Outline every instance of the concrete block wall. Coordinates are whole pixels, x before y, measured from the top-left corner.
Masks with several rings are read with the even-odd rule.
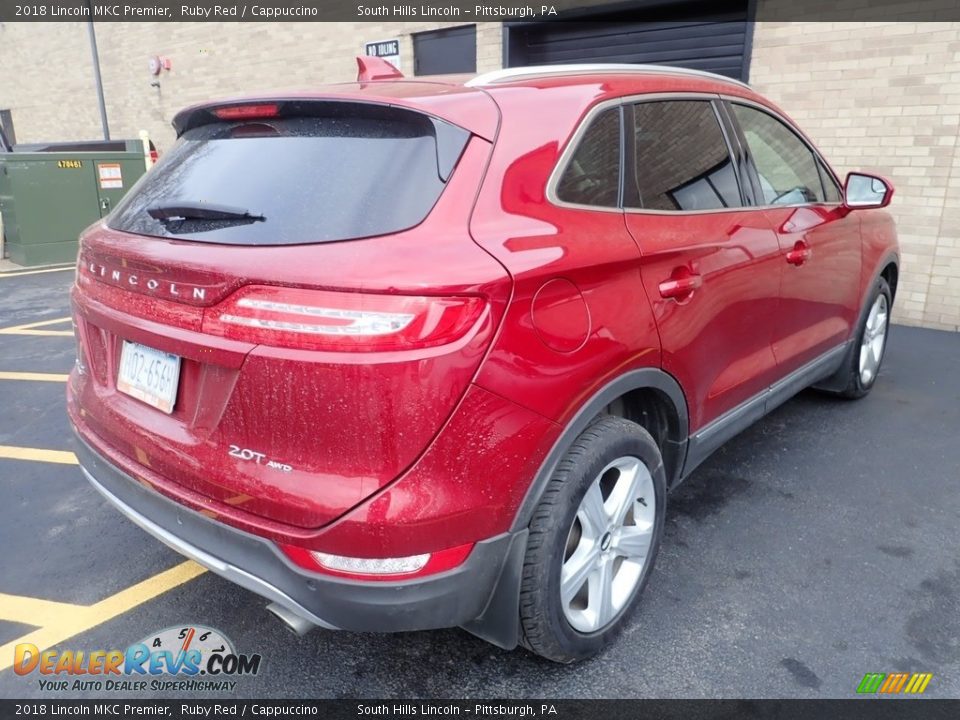
[[[144,128],[163,149],[175,140],[169,121],[183,107],[211,99],[264,91],[308,89],[327,83],[353,80],[356,76],[355,56],[363,53],[365,42],[399,38],[401,50],[401,68],[406,76],[413,76],[413,34],[449,25],[436,22],[276,23],[96,23],[97,40],[111,135],[116,138],[135,137]],[[0,23],[0,109],[12,109],[18,142],[102,138],[86,23]],[[482,72],[501,67],[501,26],[498,22],[477,24],[477,71]],[[170,58],[173,67],[155,79],[148,71],[149,57],[158,55]]]
[[[960,329],[960,23],[902,22],[757,22],[754,27],[750,82],[779,105],[811,136],[841,175],[852,169],[872,170],[890,178],[898,189],[891,210],[897,217],[903,249],[903,265],[895,319],[905,323],[952,330]],[[450,25],[434,22],[278,23],[101,23],[96,25],[111,132],[114,137],[136,137],[140,129],[148,130],[162,150],[174,141],[170,120],[181,107],[214,98],[260,91],[306,88],[355,78],[355,58],[366,42],[400,38],[402,72],[413,75],[413,33]],[[19,142],[100,138],[100,125],[85,22],[71,23],[0,23],[0,109],[11,109]],[[501,67],[502,24],[477,24],[477,68],[480,73]],[[170,57],[174,69],[159,76],[160,88],[152,87],[147,61],[155,54]]]
[[[902,266],[894,319],[904,323],[951,330],[960,330],[960,121],[960,22],[934,22],[762,22],[755,25],[749,83],[781,106],[817,144],[840,175],[857,168],[882,174],[892,181],[897,191],[890,209],[897,219],[902,251]]]

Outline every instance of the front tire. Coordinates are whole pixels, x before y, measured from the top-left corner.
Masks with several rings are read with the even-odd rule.
[[[653,566],[663,534],[666,490],[665,471],[658,445],[644,428],[625,419],[607,416],[595,421],[577,438],[557,468],[531,520],[520,593],[521,641],[531,651],[556,662],[569,663],[595,655],[619,634],[636,605]]]
[[[847,384],[839,393],[841,397],[852,399],[862,398],[870,392],[878,377],[884,354],[888,334],[892,296],[889,285],[885,279],[879,278],[869,301],[869,308],[859,328],[854,348],[846,370]]]

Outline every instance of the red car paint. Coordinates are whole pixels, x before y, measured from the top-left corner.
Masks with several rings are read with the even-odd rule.
[[[533,480],[566,426],[602,387],[636,369],[657,368],[678,382],[684,397],[682,437],[687,438],[821,353],[851,338],[868,283],[896,258],[896,239],[889,216],[884,211],[852,212],[840,203],[673,214],[585,209],[558,205],[547,198],[547,181],[590,108],[618,98],[664,93],[745,99],[783,116],[775,106],[745,87],[715,79],[653,72],[536,77],[477,88],[452,83],[389,80],[332,86],[296,97],[304,101],[326,99],[391,104],[432,114],[472,134],[436,206],[417,226],[391,235],[312,245],[240,247],[140,236],[97,224],[83,234],[73,299],[74,316],[89,372],[70,375],[68,413],[81,438],[123,471],[163,495],[218,521],[284,545],[361,558],[399,557],[466,547],[512,529]],[[279,347],[240,331],[214,330],[218,316],[248,286],[441,299],[469,299],[473,315],[441,344],[372,350]],[[117,364],[123,339],[179,355],[184,359],[176,406],[170,416],[116,391]],[[230,454],[231,445],[292,466],[286,474]],[[294,549],[293,561],[318,573],[324,569]],[[217,104],[278,102],[273,96]],[[686,474],[680,463],[671,478]]]

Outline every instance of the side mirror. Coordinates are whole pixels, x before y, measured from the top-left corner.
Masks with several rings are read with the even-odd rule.
[[[893,187],[885,178],[861,173],[851,172],[846,177],[844,188],[844,205],[850,209],[877,208],[886,207],[891,201],[894,191]]]

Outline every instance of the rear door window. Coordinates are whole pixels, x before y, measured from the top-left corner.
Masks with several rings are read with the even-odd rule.
[[[319,243],[381,235],[406,230],[422,222],[438,199],[452,168],[470,137],[465,131],[419,113],[373,107],[346,114],[341,109],[329,116],[295,117],[206,124],[189,129],[121,203],[107,221],[111,228],[144,235],[239,245],[281,245]],[[249,213],[251,217],[157,219],[148,211],[166,207],[199,207],[226,208]]]
[[[637,103],[633,108],[634,119],[633,136],[635,177],[633,185],[628,184],[628,197],[625,201],[629,206],[668,212],[715,210],[742,206],[741,194],[736,173],[720,123],[710,100],[669,100]]]

